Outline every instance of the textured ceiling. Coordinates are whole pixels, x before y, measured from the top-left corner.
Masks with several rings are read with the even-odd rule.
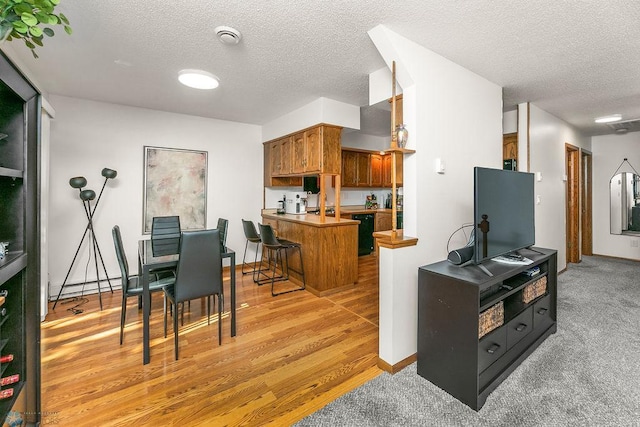
[[[119,0],[62,0],[57,9],[69,17],[75,34],[68,36],[61,31],[37,50],[41,59],[34,60],[27,48],[15,42],[10,43],[15,54],[30,69],[43,90],[47,93],[262,125],[321,96],[364,107],[368,102],[368,74],[385,66],[366,32],[379,23],[503,87],[505,111],[527,100],[579,128],[586,135],[612,133],[610,126],[593,124],[594,117],[620,112],[624,120],[640,118],[640,48],[640,9],[635,0],[577,1],[414,0],[410,1],[364,0],[303,1],[273,0],[266,2],[230,0],[221,1],[185,0],[138,2]],[[201,68],[219,76],[222,85],[214,91],[197,91],[178,84],[177,71],[186,68]],[[363,119],[363,131],[374,134],[388,133],[387,115],[368,109]],[[215,38],[214,27],[228,25],[240,30],[244,39],[236,46],[223,45]]]

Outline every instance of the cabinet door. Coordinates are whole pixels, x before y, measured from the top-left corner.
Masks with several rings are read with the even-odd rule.
[[[292,159],[293,155],[292,150],[293,152],[292,142],[291,138],[286,138],[281,141],[281,167],[280,174],[291,174],[293,171]]]
[[[387,212],[375,212],[375,231],[384,231],[392,229],[392,214]]]
[[[382,187],[383,179],[382,174],[383,176],[382,165],[382,156],[378,154],[370,154],[370,170],[371,178],[370,183],[372,187]]]
[[[282,167],[281,164],[281,147],[280,141],[275,141],[270,144],[270,155],[271,171],[272,175],[280,175]]]
[[[291,137],[292,149],[292,156],[291,173],[303,173],[305,169],[306,154],[305,151],[305,133],[301,132]]]
[[[366,153],[357,153],[357,186],[364,186],[366,187],[370,186],[370,154]]]
[[[322,172],[322,145],[320,135],[320,127],[315,128],[311,129],[304,132],[305,157],[304,170],[306,172]]]
[[[355,187],[357,184],[357,153],[352,151],[342,150],[342,187]]]
[[[392,181],[391,177],[392,171],[392,154],[386,154],[383,158],[382,162],[383,164],[383,172],[382,185],[385,187],[392,187]],[[402,186],[403,178],[403,158],[401,154],[396,154],[396,183],[397,187]]]

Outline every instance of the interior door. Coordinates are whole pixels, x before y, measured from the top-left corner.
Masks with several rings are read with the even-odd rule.
[[[566,185],[566,251],[567,263],[576,263],[580,261],[579,231],[580,201],[580,194],[579,189],[580,175],[579,171],[580,167],[580,152],[578,148],[569,144],[565,144],[566,150],[566,174],[567,178]]]

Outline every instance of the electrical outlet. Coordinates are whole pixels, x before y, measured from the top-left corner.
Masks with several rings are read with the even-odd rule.
[[[639,247],[639,241],[637,240],[631,240],[630,245],[631,243],[631,247],[637,247],[635,248]]]

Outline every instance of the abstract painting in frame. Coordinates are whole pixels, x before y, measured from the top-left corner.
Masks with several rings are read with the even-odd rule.
[[[151,232],[152,219],[156,216],[166,216],[179,215],[181,230],[201,230],[206,228],[207,170],[207,151],[201,151],[144,146],[143,233],[147,234]]]

